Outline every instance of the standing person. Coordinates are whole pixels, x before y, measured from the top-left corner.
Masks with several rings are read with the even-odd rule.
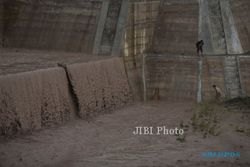
[[[215,96],[216,100],[220,102],[224,100],[223,99],[225,96],[221,89],[215,85],[213,85],[213,87],[215,91]]]
[[[197,52],[198,56],[200,52],[202,55],[203,51],[203,47],[204,43],[203,40],[198,41],[196,44]]]

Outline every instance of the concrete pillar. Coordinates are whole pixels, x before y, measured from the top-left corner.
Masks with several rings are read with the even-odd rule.
[[[241,42],[240,42],[237,30],[234,20],[233,15],[231,10],[231,6],[229,0],[220,0],[221,11],[224,28],[225,35],[227,48],[227,53],[230,54],[239,54],[243,53],[243,48],[242,50]]]
[[[128,7],[129,3],[128,0],[122,0],[121,8],[119,16],[118,25],[117,23],[116,33],[112,49],[112,54],[110,55],[115,56],[119,56],[121,54],[121,50],[123,41],[126,28],[126,25],[128,13]]]
[[[99,19],[98,25],[96,33],[95,38],[93,49],[93,54],[99,54],[99,49],[100,51],[101,44],[103,33],[105,26],[107,15],[109,7],[109,5],[110,1],[108,0],[103,0],[102,5],[102,6]]]
[[[211,26],[210,22],[209,13],[208,1],[206,0],[199,0],[199,28],[198,35],[199,39],[197,40],[203,40],[205,45],[204,46],[204,54],[213,54],[214,52],[212,41],[211,36],[212,38]]]

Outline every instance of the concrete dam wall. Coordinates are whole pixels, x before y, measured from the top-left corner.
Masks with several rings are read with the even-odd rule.
[[[117,58],[93,62],[69,65],[65,67],[66,71],[61,67],[15,74],[0,76],[0,90],[1,94],[0,101],[0,135],[11,135],[20,132],[26,132],[57,124],[63,123],[73,119],[79,116],[84,119],[86,119],[90,116],[112,111],[131,102],[133,98],[130,89],[122,60]]]
[[[16,0],[4,1],[3,6],[4,4],[4,47],[13,47],[34,49],[57,50],[81,52],[91,53],[95,37],[98,20],[100,16],[101,1],[62,1],[64,2],[53,0],[40,1],[34,0],[30,1]]]
[[[180,1],[168,0],[166,1],[162,1],[158,18],[154,35],[153,46],[153,52],[160,53],[184,54],[190,55],[191,54],[195,54],[196,52],[195,48],[195,44],[198,39],[198,27],[199,19],[198,21],[199,9],[199,4],[196,0],[184,1]]]
[[[146,94],[148,100],[155,100],[155,96],[162,100],[196,100],[197,83],[198,69],[197,59],[189,56],[184,57],[182,56],[179,57],[175,56],[167,57],[156,55],[148,55],[145,59],[145,70]]]
[[[2,93],[1,102],[1,129],[1,134],[11,134],[21,131],[27,131],[65,122],[76,117],[84,118],[127,105],[135,95],[139,100],[144,92],[147,99],[180,100],[189,100],[196,101],[199,95],[205,100],[214,97],[212,85],[216,84],[225,92],[226,96],[231,98],[250,95],[249,82],[249,55],[232,55],[248,51],[250,46],[248,16],[249,1],[245,0],[234,1],[204,0],[182,0],[178,1],[172,0],[161,1],[157,0],[140,1],[112,0],[108,1],[102,0],[65,1],[49,0],[43,1],[29,0],[12,0],[0,2],[0,46],[7,47],[87,53],[93,53],[103,55],[123,55],[126,68],[126,73],[121,59],[104,60],[96,62],[68,65],[63,68],[59,67],[13,75],[1,76],[0,81],[0,89]],[[201,59],[196,56],[195,42],[199,39],[205,39],[204,51],[206,55]],[[44,61],[50,61],[53,57],[47,56],[43,62],[32,60],[28,63],[32,66],[42,66]],[[0,68],[5,69],[12,65],[22,66],[23,61],[11,64],[9,56],[8,62]],[[142,55],[149,55],[144,60]],[[145,89],[143,91],[143,80],[145,84]]]

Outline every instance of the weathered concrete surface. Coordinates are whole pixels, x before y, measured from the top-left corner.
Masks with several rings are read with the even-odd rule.
[[[132,101],[132,94],[128,82],[124,67],[123,61],[119,58],[115,58],[101,61],[78,64],[71,65],[67,66],[67,70],[69,74],[72,85],[78,100],[80,110],[79,114],[81,118],[85,118],[90,115],[101,113],[109,112],[120,107],[124,106]]]
[[[250,96],[250,67],[249,69],[250,65],[250,59],[247,57],[240,57],[239,62],[239,66],[241,78],[242,87],[243,91],[243,95],[246,96]]]
[[[106,20],[109,7],[109,2],[111,1],[103,1],[100,13],[100,15],[98,23],[97,30],[95,35],[95,39],[93,49],[93,54],[99,54],[101,44],[102,40],[102,37],[104,32],[105,24]]]
[[[205,40],[204,41],[204,54],[225,54],[226,52],[226,43],[224,29],[223,18],[222,20],[220,1],[218,0],[200,0],[200,10],[199,14],[200,20],[199,18],[200,23],[199,24],[199,39]]]
[[[217,85],[224,93],[226,92],[225,83],[224,64],[224,57],[212,57],[206,56],[208,57],[203,58],[203,63],[202,84],[202,88],[203,100],[207,100],[215,98],[215,92],[212,86],[215,85]]]
[[[151,52],[152,50],[153,38],[156,24],[159,11],[160,1],[158,0],[149,0],[145,1],[137,0],[130,0],[128,5],[128,14],[127,19],[126,32],[124,37],[123,50],[124,60],[131,88],[133,90],[134,96],[136,100],[142,100],[142,93],[143,95],[142,86],[142,57],[144,52]]]
[[[181,103],[169,103],[163,102],[159,103],[139,104],[119,110],[112,114],[101,116],[91,122],[81,121],[76,121],[58,128],[46,129],[31,136],[24,136],[4,142],[0,142],[0,166],[7,167],[156,167],[227,167],[231,166],[236,167],[249,167],[250,163],[249,159],[250,153],[250,148],[249,137],[241,133],[236,132],[232,127],[244,125],[249,128],[249,117],[242,118],[243,114],[238,112],[226,112],[226,114],[220,122],[222,125],[222,130],[219,136],[211,136],[204,139],[202,135],[197,132],[193,132],[190,126],[186,132],[185,142],[180,142],[176,140],[177,136],[163,135],[156,135],[148,136],[144,135],[138,136],[133,135],[132,132],[136,126],[160,126],[165,125],[169,128],[179,127],[182,119],[185,125],[189,122],[193,114],[192,110],[193,104],[183,102]],[[233,158],[203,158],[200,153],[210,150],[215,151],[238,151],[242,154],[239,159]]]
[[[3,8],[3,3],[1,0],[0,5],[0,48],[3,47],[3,31],[4,25],[3,22],[4,24],[3,18],[4,20],[3,13],[4,13]]]
[[[241,42],[239,38],[238,33],[233,16],[231,8],[230,0],[220,0],[220,5],[222,16],[224,30],[226,42],[227,48],[227,53],[230,54],[242,54],[243,52],[242,45],[241,47]]]
[[[183,0],[179,1],[168,0],[162,2],[157,22],[156,29],[154,34],[154,38],[153,51],[161,53],[171,53],[193,55],[196,53],[196,49],[195,44],[198,39],[198,28],[199,18],[198,20],[199,12],[199,5],[196,0],[184,1]]]
[[[231,98],[241,97],[243,94],[241,86],[241,81],[239,68],[238,57],[236,56],[226,56],[224,62],[224,67],[225,81],[225,86],[227,90],[227,96]]]
[[[129,4],[128,0],[122,0],[119,16],[118,23],[117,21],[117,26],[114,40],[112,50],[112,56],[117,56],[122,54],[122,45],[124,41],[124,37],[127,23],[128,12],[129,8]]]
[[[207,0],[199,0],[199,36],[199,40],[203,40],[205,45],[204,46],[204,53],[209,54],[214,52],[212,41],[212,33],[211,29],[209,13],[210,9]]]
[[[141,65],[142,53],[147,52],[151,52],[152,50],[152,46],[155,28],[159,11],[160,1],[158,0],[151,0],[145,1],[135,0],[129,2],[128,13],[125,38],[124,40],[124,44],[123,48],[125,57],[125,62],[126,62],[129,69],[134,68],[141,67]]]
[[[0,77],[0,90],[1,94],[0,99],[0,135],[10,135],[14,134],[18,132],[25,132],[34,130],[39,129],[43,127],[62,123],[72,119],[75,113],[72,101],[70,95],[68,87],[68,82],[64,70],[60,68],[52,68],[52,69],[36,71],[34,72],[28,72],[20,74],[10,75]]]
[[[229,0],[200,0],[199,25],[199,38],[204,40],[205,45],[204,46],[204,53],[207,54],[240,54],[244,52],[242,48],[240,39],[238,35],[238,31],[235,22],[234,16],[232,12],[232,6],[230,2],[234,2]]]
[[[32,1],[24,0],[18,0],[4,1],[4,13],[5,23],[4,21],[5,30],[4,35],[6,40],[4,45],[7,47],[13,47],[33,49],[51,50],[68,51],[91,53],[95,36],[102,3],[101,1],[83,1],[73,0],[75,1],[68,0],[62,1],[50,0],[42,1],[30,0]]]
[[[226,98],[234,98],[249,95],[249,72],[248,68],[250,57],[246,55],[216,56],[215,55],[203,56],[201,58],[189,56],[167,55],[149,55],[146,57],[145,70],[146,93],[148,101],[154,99],[158,96],[161,100],[189,100],[196,101],[199,94],[199,89],[201,92],[201,99],[206,100],[215,99],[215,92],[212,86],[217,85],[223,92]],[[201,60],[202,65],[200,70],[198,66]],[[199,85],[199,80],[201,80],[201,85]],[[199,72],[201,72],[201,76],[199,76]]]
[[[232,8],[232,12],[234,17],[234,21],[236,25],[238,32],[241,44],[244,52],[246,52],[250,51],[250,16],[249,18],[250,12],[250,1],[248,0],[234,0],[232,1],[231,2]]]
[[[198,59],[190,56],[163,56],[165,55],[159,56],[152,56],[148,55],[146,58],[146,75],[147,99],[150,100],[154,99],[154,96],[158,96],[156,93],[157,89],[159,89],[159,98],[163,100],[177,101],[186,100],[196,101],[197,90],[198,64]]]
[[[112,51],[112,46],[113,48],[116,33],[117,29],[117,26],[119,18],[121,8],[122,0],[110,0],[109,5],[109,6],[103,32],[102,37],[99,53],[102,54],[106,55],[110,55]]]

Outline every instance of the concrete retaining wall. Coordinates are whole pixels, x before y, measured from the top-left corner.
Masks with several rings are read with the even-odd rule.
[[[202,59],[202,64],[201,69],[198,68],[199,60],[197,57],[181,56],[152,55],[148,55],[146,59],[145,79],[146,85],[146,94],[148,100],[154,99],[173,100],[191,100],[196,101],[199,79],[198,75],[200,69],[201,77],[201,96],[202,100],[207,100],[215,98],[215,92],[212,86],[217,85],[224,93],[227,98],[232,98],[241,96],[241,91],[243,96],[250,96],[250,76],[250,72],[249,68],[250,64],[250,57],[248,56],[212,56],[204,56]],[[233,97],[231,92],[235,90],[230,90],[230,84],[234,84],[234,80],[237,85],[237,90],[240,93]],[[229,57],[239,59],[239,63],[228,64],[225,60]],[[226,73],[230,73],[231,77],[230,79]],[[232,64],[236,67],[231,68]]]
[[[215,93],[213,88],[212,85],[216,85],[224,92],[226,92],[225,84],[224,65],[224,57],[207,57],[203,58],[202,79],[202,94],[203,100],[208,100],[215,97]]]

